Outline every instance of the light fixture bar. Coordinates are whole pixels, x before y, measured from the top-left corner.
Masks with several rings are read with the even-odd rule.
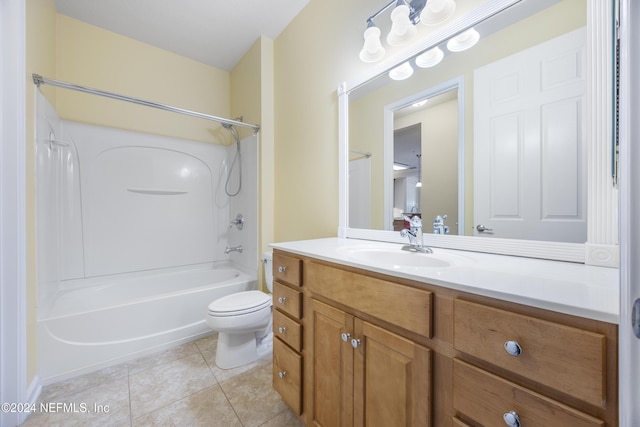
[[[374,20],[375,19],[381,14],[388,9],[398,1],[396,0],[391,0],[389,3],[384,6],[378,11],[372,15],[367,19],[367,23]]]
[[[409,7],[411,11],[410,18],[413,24],[419,23],[420,18],[420,14],[427,2],[427,0],[415,0],[410,3],[405,0],[405,2]],[[366,20],[368,24],[392,6],[396,4],[398,0],[392,0],[384,6],[379,10],[372,15]]]

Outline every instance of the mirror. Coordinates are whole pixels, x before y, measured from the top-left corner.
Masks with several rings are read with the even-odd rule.
[[[404,212],[422,215],[424,233],[442,232],[442,227],[431,227],[435,219],[446,215],[449,236],[438,236],[434,242],[440,246],[476,247],[483,245],[469,238],[486,241],[491,236],[490,248],[505,246],[504,253],[522,254],[514,246],[533,241],[567,243],[582,263],[589,222],[596,227],[602,226],[589,207],[589,169],[587,165],[588,137],[595,138],[588,124],[594,120],[587,101],[604,95],[587,92],[599,82],[591,84],[590,79],[611,79],[611,75],[593,76],[593,62],[603,59],[610,68],[612,56],[594,56],[588,38],[594,26],[588,19],[588,8],[603,7],[592,0],[521,0],[492,13],[490,5],[505,2],[489,1],[478,7],[479,13],[456,18],[443,28],[436,29],[422,50],[414,50],[375,67],[368,77],[349,82],[339,89],[342,109],[345,180],[348,184],[343,202],[346,213],[340,232],[344,236],[396,240],[394,235],[379,232],[392,232],[402,227]],[[438,45],[446,55],[435,67],[420,69],[412,62],[415,72],[408,80],[392,81],[386,71]],[[481,40],[467,52],[449,53],[445,47],[448,38],[472,27],[480,33]],[[516,101],[520,90],[545,92]],[[610,111],[601,112],[598,120],[611,123]],[[468,238],[454,243],[440,239],[457,236]],[[606,149],[611,140],[610,133],[605,140],[596,140]],[[611,15],[597,17],[610,27]],[[413,105],[423,100],[429,100],[419,108]],[[601,200],[591,200],[597,207]],[[394,171],[394,166],[406,168]]]

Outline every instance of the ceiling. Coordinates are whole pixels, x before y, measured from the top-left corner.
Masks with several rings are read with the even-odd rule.
[[[310,0],[90,0],[55,0],[56,9],[59,13],[107,30],[192,59],[229,72],[261,35],[274,40]]]

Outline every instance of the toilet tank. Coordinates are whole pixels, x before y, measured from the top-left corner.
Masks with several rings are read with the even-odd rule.
[[[267,251],[263,253],[263,259],[264,273],[265,281],[268,291],[271,293],[273,289],[273,263],[272,258],[273,256],[272,251]]]

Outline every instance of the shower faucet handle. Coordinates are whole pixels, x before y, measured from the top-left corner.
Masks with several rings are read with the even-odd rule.
[[[236,226],[238,230],[242,230],[243,229],[244,221],[243,215],[240,213],[238,213],[235,219],[231,221],[230,222],[229,228],[230,228],[234,225]]]

